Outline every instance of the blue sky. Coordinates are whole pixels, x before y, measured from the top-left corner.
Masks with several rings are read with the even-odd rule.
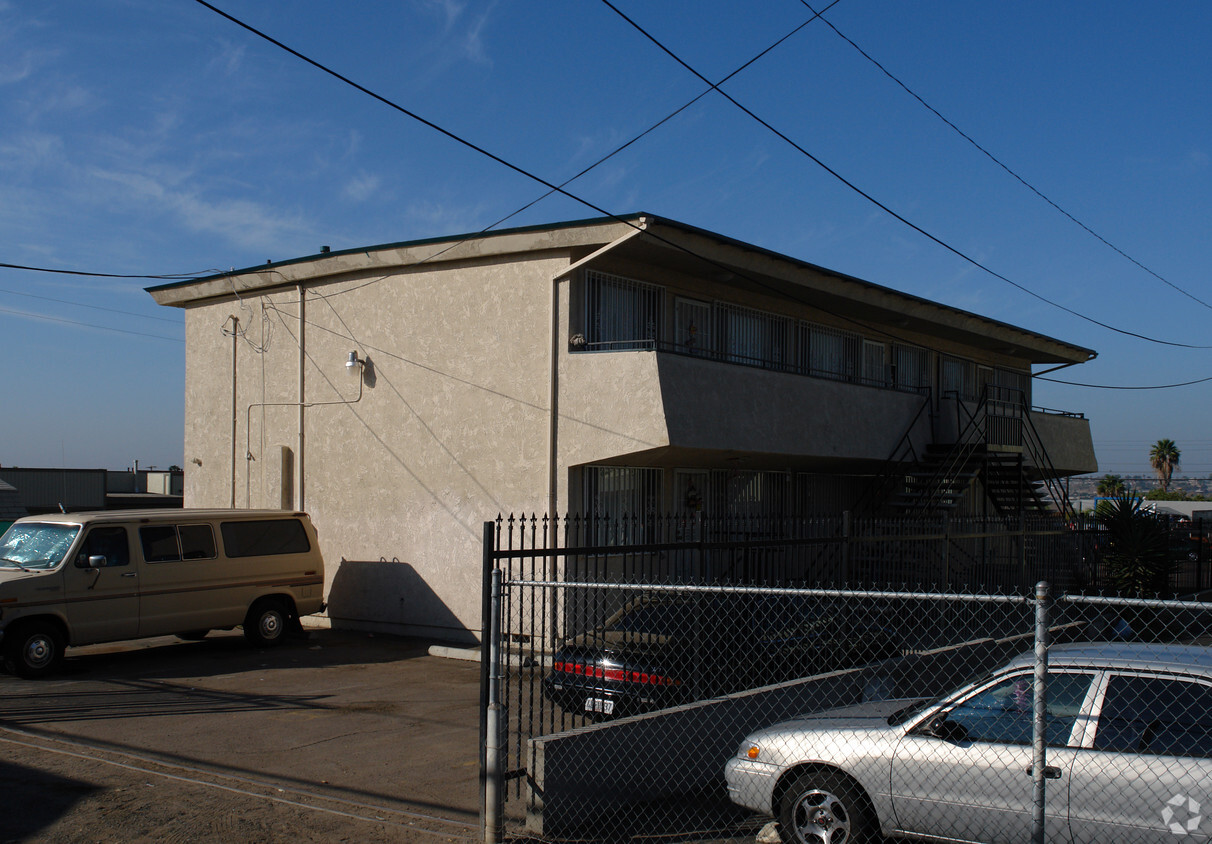
[[[842,0],[825,14],[837,29],[1021,178],[1129,257],[1105,245],[990,160],[819,20],[807,26],[723,86],[732,97],[853,184],[922,229],[1014,283],[991,276],[892,217],[714,92],[568,187],[571,192],[612,213],[651,212],[1094,349],[1098,360],[1052,377],[1103,387],[1164,385],[1212,377],[1212,350],[1169,345],[1212,346],[1212,74],[1208,74],[1212,3],[997,3]],[[110,0],[94,3],[0,0],[0,263],[114,274],[155,275],[229,269],[338,249],[480,230],[544,194],[542,186],[316,70],[191,0]],[[702,93],[705,85],[599,0],[536,3],[423,0],[342,4],[295,0],[219,0],[218,7],[426,119],[549,182],[565,180]],[[62,275],[0,268],[0,351],[6,364],[0,418],[0,465],[118,468],[182,463],[184,345],[181,312],[157,307],[143,289],[154,281]],[[1127,391],[1037,382],[1035,404],[1089,415],[1102,472],[1147,473],[1149,444],[1169,436],[1183,451],[1182,475],[1212,475],[1212,382],[1164,390]],[[812,13],[798,0],[645,3],[619,0],[614,5],[705,77],[719,81],[808,19]],[[524,226],[598,215],[567,197],[552,197],[507,222]]]

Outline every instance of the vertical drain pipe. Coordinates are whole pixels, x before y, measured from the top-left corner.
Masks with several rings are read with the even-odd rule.
[[[298,371],[298,432],[297,437],[298,453],[296,461],[296,488],[297,492],[296,507],[297,511],[303,511],[305,507],[305,411],[306,396],[305,392],[306,332],[306,314],[305,287],[301,282],[297,287],[299,296]]]
[[[238,409],[237,404],[237,357],[239,334],[239,319],[234,314],[230,316],[232,327],[232,392],[231,411],[232,415],[231,426],[231,459],[230,508],[235,509],[236,499],[237,453],[236,455],[237,441]]]

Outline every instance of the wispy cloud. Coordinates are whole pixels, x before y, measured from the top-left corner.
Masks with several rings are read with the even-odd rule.
[[[484,218],[484,207],[475,207],[464,205],[455,205],[438,202],[412,203],[406,210],[405,216],[406,222],[405,229],[419,237],[449,235],[453,233],[475,231],[483,225],[480,221]]]
[[[483,35],[497,4],[496,0],[489,2],[474,10],[469,10],[469,3],[462,0],[419,0],[418,5],[423,9],[441,18],[447,42],[441,48],[452,58],[462,58],[480,64],[491,65],[491,59],[485,47]],[[453,45],[455,49],[451,52],[445,49]],[[451,63],[448,59],[443,64]]]
[[[378,176],[369,174],[360,174],[346,184],[342,192],[344,198],[353,202],[364,202],[378,191],[381,181]]]
[[[242,68],[246,51],[246,45],[238,44],[225,40],[220,40],[218,49],[207,64],[207,70],[226,76],[233,76]]]
[[[189,189],[168,185],[146,174],[95,169],[89,175],[123,188],[126,201],[149,203],[174,215],[180,224],[190,230],[218,235],[241,247],[277,251],[289,251],[311,230],[300,216],[281,213],[260,203],[244,199],[210,200]]]
[[[0,170],[9,170],[24,173],[53,164],[61,160],[64,154],[64,140],[58,135],[31,131],[0,140]]]

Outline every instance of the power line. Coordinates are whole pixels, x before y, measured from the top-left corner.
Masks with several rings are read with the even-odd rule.
[[[0,268],[4,268],[47,273],[89,277],[124,279],[173,280],[179,280],[202,277],[208,275],[222,272],[221,270],[213,269],[193,273],[171,274],[122,274],[95,272],[60,269],[0,262]]]
[[[356,82],[203,0],[196,2],[240,27],[325,73],[464,146],[489,158],[507,168],[591,209],[608,218],[627,226],[672,248],[737,275],[759,286],[778,292],[773,286],[708,257],[695,252],[691,249],[661,236],[627,219],[612,213],[599,206],[512,163],[474,143],[444,128]],[[865,325],[857,320],[837,314],[832,314],[846,321],[863,327],[895,340],[904,340],[883,329]],[[822,312],[831,313],[817,304]],[[380,281],[378,279],[360,286]]]
[[[556,186],[563,189],[636,143],[692,106],[710,93],[712,89],[708,88],[578,172]],[[558,191],[554,188],[544,193],[512,212],[482,228],[478,232],[459,239],[440,250],[410,265],[417,266],[434,260],[474,236],[485,234],[551,196]],[[796,27],[723,78],[719,84],[726,82],[752,65],[838,4],[842,0],[834,0],[830,4]],[[392,276],[382,276],[342,290],[330,295],[340,295],[381,282]]]
[[[1099,241],[1138,267],[1173,289],[1206,308],[1212,309],[1212,305],[1172,282],[1139,261],[1105,238],[1041,191],[952,122],[854,41],[843,33],[830,21],[822,16],[832,7],[828,7],[817,13],[823,23],[874,66],[956,133],[1008,174],[1052,207]],[[811,11],[816,11],[806,0],[799,1]]]
[[[1046,304],[1050,305],[1085,321],[1119,334],[1166,346],[1194,349],[1212,349],[1212,346],[1181,343],[1152,337],[1108,324],[1054,301],[999,273],[911,221],[850,181],[781,131],[749,109],[704,76],[608,0],[600,0],[608,7],[661,50],[755,121],[816,164],[848,188],[905,225],[977,268]]]
[[[80,307],[141,318],[167,322],[178,326],[182,324],[180,320],[157,316],[144,314],[99,306],[23,292],[0,288],[0,293],[21,296]]]
[[[312,66],[466,147],[483,155],[518,173],[602,214],[607,217],[629,226],[670,246],[715,265],[719,262],[696,253],[684,246],[665,239],[566,190],[564,186],[578,177],[573,177],[560,185],[555,185],[532,173],[443,128],[312,59],[203,0],[195,1],[224,18]],[[853,190],[897,219],[977,267],[1046,303],[1112,331],[1163,345],[1204,350],[1212,346],[1200,346],[1160,340],[1107,325],[1049,300],[993,271],[897,214],[849,182],[807,151],[754,114],[717,86],[731,78],[814,19],[808,21],[718,83],[712,83],[662,45],[606,0],[602,1],[659,47],[709,86],[709,90],[715,90],[772,132],[777,135]],[[869,326],[851,318],[844,318],[850,322],[868,328],[892,339],[902,339],[882,329]],[[1134,389],[1162,389],[1175,384],[1156,387],[1140,387]],[[381,278],[357,286],[353,289],[379,282]],[[760,280],[744,276],[757,284],[764,286]],[[653,128],[666,121],[659,121]],[[1099,385],[1077,385],[1095,387]],[[1062,384],[1070,382],[1055,381]],[[1042,378],[1038,380],[1056,380]]]
[[[28,318],[58,323],[85,327],[137,336],[145,337],[179,343],[184,343],[184,338],[175,338],[95,324],[27,312],[0,307],[0,312]]]
[[[1034,380],[1043,381],[1065,385],[1097,389],[1131,391],[1167,389],[1190,386],[1212,381],[1212,376],[1184,382],[1161,385],[1127,386],[1103,385],[1066,381],[1036,375]]]

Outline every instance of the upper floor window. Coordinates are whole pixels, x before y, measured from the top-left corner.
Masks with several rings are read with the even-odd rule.
[[[595,271],[587,271],[585,276],[584,317],[586,347],[590,349],[622,350],[633,349],[653,349],[662,332],[664,308],[664,290],[660,287]]]
[[[946,397],[951,394],[965,401],[973,401],[977,399],[975,365],[972,361],[949,357],[942,357],[940,363],[940,387],[942,395]]]
[[[678,297],[675,304],[675,337],[676,351],[688,354],[706,356],[713,352],[711,325],[711,303]]]
[[[725,361],[780,368],[787,363],[790,319],[773,314],[723,303],[716,303],[716,330],[718,347]]]
[[[901,390],[921,392],[930,386],[929,353],[923,348],[899,345],[893,345],[893,381],[896,388]]]
[[[862,348],[862,338],[858,334],[815,324],[800,323],[800,365],[808,375],[845,380],[853,380],[859,371]]]

